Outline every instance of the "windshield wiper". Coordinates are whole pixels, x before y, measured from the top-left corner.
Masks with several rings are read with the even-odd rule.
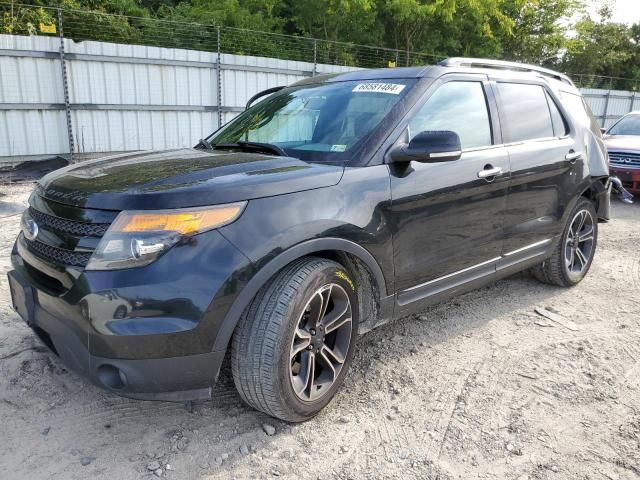
[[[211,146],[215,149],[239,149],[251,152],[258,152],[281,156],[288,156],[286,152],[280,147],[274,144],[258,142],[243,141],[239,141],[235,143],[219,143]]]

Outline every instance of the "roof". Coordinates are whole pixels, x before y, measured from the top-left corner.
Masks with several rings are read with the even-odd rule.
[[[440,62],[439,65],[447,67],[463,67],[489,69],[496,69],[510,71],[536,73],[567,83],[574,87],[573,83],[567,75],[541,66],[515,62],[499,60],[477,58],[453,57]]]
[[[295,85],[299,85],[337,81],[346,81],[394,79],[418,78],[428,76],[427,72],[435,67],[432,66],[423,66],[419,67],[406,67],[390,68],[368,69],[363,69],[342,73],[336,73],[319,75],[305,79],[295,83]]]
[[[334,74],[320,75],[297,82],[296,85],[311,84],[325,82],[393,79],[398,78],[410,78],[437,77],[449,71],[472,73],[483,73],[487,74],[498,71],[505,73],[511,73],[521,78],[528,75],[533,75],[556,81],[574,90],[575,86],[569,77],[562,73],[539,66],[515,62],[487,59],[459,57],[453,57],[431,66],[368,69],[356,70],[349,72]]]

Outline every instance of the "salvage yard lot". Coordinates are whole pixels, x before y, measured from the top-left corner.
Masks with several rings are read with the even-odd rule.
[[[631,479],[640,477],[640,205],[624,205],[614,201],[614,221],[600,227],[599,247],[591,272],[583,282],[570,291],[543,285],[522,273],[362,336],[345,386],[326,410],[306,424],[290,426],[244,406],[233,387],[228,371],[223,372],[212,402],[195,402],[191,413],[179,404],[127,400],[103,391],[72,374],[39,343],[10,307],[7,277],[12,242],[19,229],[19,215],[0,214],[0,479],[155,478],[155,474],[170,479],[318,478],[523,479]],[[25,204],[32,185],[3,185],[1,201]],[[537,314],[535,309],[547,309],[555,321]]]

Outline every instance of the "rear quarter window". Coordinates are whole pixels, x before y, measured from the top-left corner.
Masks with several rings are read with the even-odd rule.
[[[584,127],[589,128],[596,137],[600,138],[601,134],[599,126],[591,111],[590,107],[586,103],[581,95],[574,94],[563,91],[561,94],[562,101],[564,105],[573,118],[581,125]]]

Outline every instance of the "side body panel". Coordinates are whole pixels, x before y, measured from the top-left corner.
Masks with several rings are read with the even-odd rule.
[[[299,244],[313,239],[338,238],[353,242],[364,248],[377,262],[383,274],[386,285],[384,295],[391,295],[394,291],[394,271],[392,259],[392,237],[384,213],[390,199],[389,170],[386,164],[362,168],[346,168],[341,182],[336,186],[250,201],[239,220],[220,229],[220,233],[224,236],[250,259],[258,271],[280,254]]]
[[[582,159],[578,159],[574,164],[565,159],[565,155],[576,146],[572,138],[527,142],[507,147],[509,154],[512,175],[505,214],[505,233],[504,254],[553,237],[561,232],[565,213],[572,200],[578,193],[580,181],[584,172],[584,164]]]
[[[509,119],[505,117],[503,98],[493,82],[500,114],[500,118],[506,147],[508,151],[511,171],[511,180],[504,220],[505,236],[503,253],[508,254],[514,251],[540,244],[551,239],[560,233],[564,225],[565,217],[582,188],[588,184],[588,166],[585,161],[586,147],[580,136],[581,127],[572,123],[558,96],[544,81],[535,79],[514,81],[499,75],[491,78],[497,82],[517,83],[541,86],[557,106],[566,121],[568,129],[567,134],[562,136],[536,139],[509,143]]]
[[[427,164],[413,163],[404,170],[391,174],[391,185],[393,200],[389,213],[394,236],[394,259],[396,270],[396,290],[407,289],[443,276],[498,257],[502,251],[503,231],[503,215],[507,199],[509,163],[505,148],[499,147],[464,153],[458,161]],[[488,164],[502,168],[505,173],[491,182],[478,177],[478,173]]]
[[[392,201],[388,215],[393,232],[397,298],[396,315],[404,315],[419,308],[432,297],[451,289],[458,279],[480,278],[495,270],[495,262],[501,253],[503,240],[503,220],[509,182],[509,163],[506,149],[501,144],[501,131],[492,90],[488,87],[486,75],[470,74],[449,74],[435,80],[390,138],[394,142],[404,141],[408,124],[432,96],[447,82],[474,82],[482,84],[489,116],[489,124],[493,145],[466,149],[460,159],[448,162],[430,163],[392,164],[390,169]],[[500,168],[500,173],[494,177],[480,178],[479,171]],[[388,142],[387,149],[393,144]]]

